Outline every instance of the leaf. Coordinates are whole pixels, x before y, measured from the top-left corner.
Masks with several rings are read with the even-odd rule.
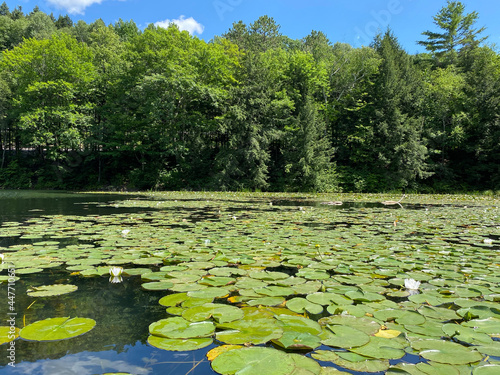
[[[62,317],[60,318],[51,318],[35,322],[21,329],[20,333],[20,337],[27,340],[38,341],[52,341],[68,339],[84,334],[91,330],[96,324],[95,320],[87,318],[77,318]]]
[[[453,342],[437,340],[422,340],[411,343],[413,348],[420,351],[419,355],[426,359],[447,364],[467,364],[480,361],[483,357],[481,354],[472,348],[468,348]]]
[[[354,328],[348,326],[332,325],[328,325],[329,330],[335,335],[327,335],[328,338],[321,341],[324,344],[329,346],[349,349],[354,347],[361,346],[366,344],[370,341],[370,337],[365,333],[361,331]]]
[[[149,332],[153,335],[168,338],[183,339],[205,337],[212,335],[215,330],[215,327],[213,323],[208,321],[202,322],[190,322],[181,317],[171,317],[173,318],[162,319],[149,325]]]
[[[32,297],[47,297],[60,295],[70,293],[75,291],[79,288],[75,285],[63,284],[57,284],[53,285],[45,285],[28,289],[27,294]]]
[[[258,347],[251,347],[235,350],[231,350],[227,352],[223,353],[216,357],[212,364],[213,370],[220,374],[226,375],[235,374],[247,375],[254,374],[279,375],[288,375],[292,373],[296,367],[295,362],[291,356],[283,352],[274,349]]]
[[[212,338],[199,338],[177,339],[173,339],[161,337],[160,336],[150,335],[148,338],[148,343],[153,346],[160,349],[171,351],[188,351],[197,350],[203,348],[212,344],[213,340]]]
[[[286,306],[292,311],[298,313],[303,313],[306,311],[312,314],[320,314],[323,310],[323,306],[315,303],[310,302],[303,298],[298,297],[290,300],[286,301]]]
[[[211,362],[221,354],[228,351],[243,348],[243,346],[239,345],[220,345],[210,350],[206,355],[208,360]]]
[[[19,337],[19,333],[20,329],[16,327],[6,326],[0,326],[0,345],[13,341],[17,338]]]

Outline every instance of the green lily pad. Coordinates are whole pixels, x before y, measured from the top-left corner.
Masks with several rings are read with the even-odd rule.
[[[159,304],[163,306],[169,307],[172,306],[176,306],[180,304],[189,298],[186,293],[175,293],[170,295],[163,297],[159,300]]]
[[[366,318],[358,318],[353,316],[345,315],[335,315],[319,319],[319,323],[322,325],[330,325],[335,326],[335,325],[352,327],[369,335],[372,335],[376,333],[380,330],[381,326],[380,324],[370,319]]]
[[[388,309],[383,310],[379,310],[374,313],[374,317],[381,320],[385,322],[389,321],[393,321],[393,320],[399,324],[408,324],[419,325],[424,324],[426,320],[424,316],[416,312],[404,310]]]
[[[365,372],[379,372],[386,371],[390,366],[389,360],[375,360],[353,353],[338,352],[322,350],[317,350],[311,354],[312,357],[320,361],[330,361],[341,367],[354,371]]]
[[[332,304],[337,305],[347,305],[353,303],[352,300],[342,295],[334,293],[330,293],[316,292],[317,293],[310,294],[305,297],[309,301],[320,305],[327,306]]]
[[[16,327],[4,326],[0,326],[0,345],[13,341],[18,337],[19,337],[19,333],[20,329]]]
[[[367,344],[370,340],[370,336],[363,332],[354,328],[348,326],[334,325],[327,325],[328,329],[334,334],[332,335],[328,335],[327,338],[321,341],[323,344],[334,347],[343,348],[347,349],[360,346]]]
[[[220,288],[211,287],[196,291],[191,291],[187,292],[188,297],[203,298],[220,298],[225,296],[229,294],[230,290],[226,288]]]
[[[149,325],[149,332],[153,335],[166,338],[181,339],[206,337],[210,336],[215,332],[215,327],[213,323],[208,321],[200,322],[190,322],[181,317],[171,317],[173,318],[162,319]]]
[[[320,304],[313,303],[303,298],[298,297],[290,300],[286,301],[287,308],[294,312],[299,313],[303,313],[306,311],[312,314],[320,314],[323,310],[323,306],[319,305]]]
[[[486,364],[475,368],[473,371],[472,375],[496,375],[500,373],[500,364]]]
[[[256,345],[265,343],[269,341],[281,338],[283,334],[283,329],[277,325],[276,321],[267,318],[255,319],[244,319],[221,325],[218,327],[229,329],[216,333],[216,339],[230,345],[245,344],[250,343]]]
[[[241,374],[290,375],[296,368],[296,364],[292,357],[286,353],[270,348],[254,347],[231,350],[223,353],[216,357],[212,363],[213,370],[220,374],[226,375]]]
[[[449,323],[443,325],[442,328],[443,332],[449,337],[469,344],[489,344],[493,342],[490,336],[484,333],[477,332],[472,328],[464,326],[457,324]]]
[[[438,320],[442,322],[454,320],[459,320],[462,318],[453,310],[439,307],[429,306],[423,306],[417,310],[423,316]]]
[[[350,349],[350,351],[367,357],[379,359],[397,359],[401,358],[407,353],[403,350],[404,346],[399,342],[393,339],[389,339],[377,337],[371,337],[369,343],[362,346]]]
[[[281,305],[284,301],[285,303],[285,298],[281,297],[264,297],[260,298],[252,299],[246,302],[250,306],[257,306],[261,305],[266,306],[276,306]]]
[[[475,331],[485,333],[491,336],[500,337],[500,319],[490,317],[485,319],[476,319],[472,320],[462,323],[463,326],[474,328]]]
[[[32,287],[28,289],[27,294],[32,297],[45,297],[56,296],[73,292],[79,288],[77,286],[68,284],[57,284],[55,285],[45,285],[37,287]]]
[[[200,338],[178,339],[173,339],[150,335],[148,338],[148,343],[153,346],[157,348],[169,351],[188,351],[197,350],[208,346],[213,343],[213,338]]]
[[[169,290],[174,284],[167,281],[160,281],[156,282],[149,282],[141,284],[141,287],[146,290]]]
[[[198,322],[206,320],[212,317],[220,323],[226,323],[241,319],[244,315],[243,311],[239,308],[235,306],[221,304],[207,303],[202,305],[186,309],[182,314],[183,318],[191,322]]]
[[[481,354],[472,348],[467,348],[459,344],[453,342],[437,340],[422,340],[420,341],[412,342],[412,347],[415,349],[420,351],[419,355],[426,359],[440,363],[451,364],[466,364],[478,362],[484,357]]]
[[[21,338],[34,341],[54,341],[72,338],[88,332],[96,325],[96,321],[88,318],[77,318],[62,317],[60,318],[51,318],[35,322],[24,327],[19,333]]]

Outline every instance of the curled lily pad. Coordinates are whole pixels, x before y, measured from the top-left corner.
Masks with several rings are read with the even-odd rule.
[[[21,330],[20,333],[21,338],[34,341],[52,341],[68,339],[84,334],[91,330],[96,324],[95,320],[87,318],[77,318],[62,317],[60,318],[51,318],[39,321],[28,325]]]
[[[77,286],[68,284],[57,284],[53,285],[45,285],[37,287],[32,287],[28,289],[27,294],[32,297],[47,297],[60,295],[70,293],[75,291],[79,288]]]

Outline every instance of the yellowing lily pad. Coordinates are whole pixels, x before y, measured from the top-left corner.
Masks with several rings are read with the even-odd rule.
[[[15,327],[5,326],[0,326],[0,345],[13,341],[18,337],[19,337],[19,328]]]

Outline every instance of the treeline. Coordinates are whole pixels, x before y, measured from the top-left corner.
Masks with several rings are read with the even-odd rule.
[[[120,21],[107,26],[101,19],[89,24],[62,16],[57,19],[36,9],[25,15],[20,7],[10,11],[4,2],[0,9],[0,188],[41,188],[92,189],[116,186],[138,189],[182,189],[369,192],[395,190],[431,192],[500,189],[500,58],[496,50],[483,44],[482,29],[474,29],[477,13],[465,13],[462,3],[450,0],[434,19],[439,32],[424,31],[422,43],[429,53],[409,55],[390,30],[377,36],[370,47],[355,48],[343,43],[331,43],[323,32],[315,31],[298,41],[284,36],[273,19],[264,15],[249,26],[238,21],[227,33],[206,43],[173,26],[167,29],[150,25],[141,31],[133,21]]]

